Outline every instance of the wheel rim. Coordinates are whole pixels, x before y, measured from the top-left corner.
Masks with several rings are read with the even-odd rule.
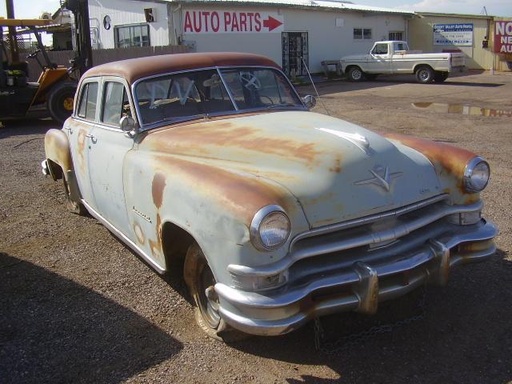
[[[426,81],[428,80],[430,76],[429,77],[429,72],[426,70],[420,70],[419,75],[419,76],[422,81]]]
[[[66,97],[63,101],[63,106],[64,110],[68,111],[72,111],[73,107],[73,97]]]
[[[354,69],[356,70],[352,70],[351,75],[352,79],[357,81],[361,79],[362,77],[362,72],[360,70]]]
[[[204,264],[201,269],[199,280],[198,295],[199,293],[199,308],[204,319],[211,328],[216,329],[220,323],[219,304],[219,300],[214,288],[216,281],[208,265]]]

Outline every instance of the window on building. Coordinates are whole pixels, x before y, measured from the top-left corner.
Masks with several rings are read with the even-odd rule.
[[[403,32],[401,31],[391,31],[393,32],[389,32],[389,40],[404,40],[403,37]]]
[[[372,38],[372,31],[371,29],[361,28],[354,28],[353,32],[353,36],[354,40],[371,40]]]
[[[98,82],[92,82],[84,85],[82,88],[78,113],[78,116],[85,119],[93,121],[95,120],[96,108],[97,104],[98,86]]]
[[[150,46],[149,25],[145,24],[141,24],[139,25],[116,26],[114,31],[115,39],[115,44],[116,48],[122,48],[137,47]]]

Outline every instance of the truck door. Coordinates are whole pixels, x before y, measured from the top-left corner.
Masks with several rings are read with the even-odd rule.
[[[391,52],[389,52],[389,47],[387,43],[377,43],[372,49],[369,55],[367,68],[366,72],[371,73],[392,73],[392,67]]]

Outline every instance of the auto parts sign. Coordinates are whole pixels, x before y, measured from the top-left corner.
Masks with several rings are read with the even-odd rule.
[[[228,11],[219,11],[185,11],[183,19],[183,33],[213,34],[220,33],[277,33],[283,31],[283,18],[275,12]]]

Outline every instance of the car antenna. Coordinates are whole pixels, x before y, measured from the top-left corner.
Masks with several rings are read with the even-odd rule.
[[[320,96],[309,69],[308,66],[303,57],[301,57],[301,59],[306,70],[308,74],[308,76],[310,80],[316,94],[317,98],[320,102],[322,106],[325,110],[328,116],[331,116],[331,113],[323,102],[323,101]]]

